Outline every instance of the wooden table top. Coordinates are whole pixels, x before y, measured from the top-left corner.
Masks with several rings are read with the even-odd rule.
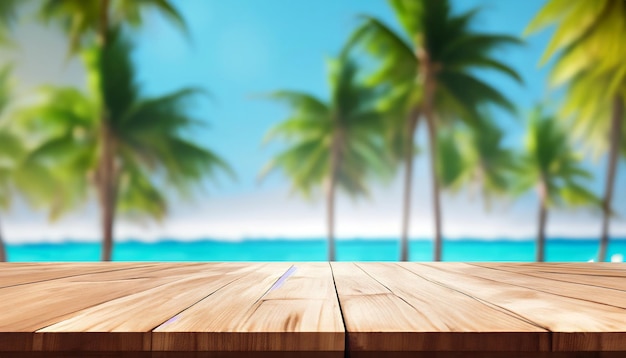
[[[321,352],[343,357],[344,353],[425,352],[439,356],[461,352],[512,356],[513,351],[532,356],[567,356],[567,352],[609,352],[626,357],[626,265],[605,263],[342,263],[274,263],[0,263],[0,353],[63,352]]]

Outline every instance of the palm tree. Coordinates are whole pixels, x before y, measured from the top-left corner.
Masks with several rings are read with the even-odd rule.
[[[531,114],[525,141],[525,150],[520,161],[517,175],[515,176],[517,190],[520,194],[535,186],[539,199],[539,208],[537,242],[536,260],[540,262],[544,261],[545,231],[549,207],[559,205],[564,203],[570,205],[600,205],[600,200],[591,192],[586,189],[583,180],[592,180],[592,174],[581,167],[580,158],[573,152],[565,131],[560,127],[555,117],[547,113],[538,105]]]
[[[22,145],[13,134],[7,130],[5,120],[0,125],[0,209],[5,210],[9,208],[11,201],[11,195],[12,187],[11,177],[16,165],[16,158],[20,156],[22,151]],[[10,69],[6,66],[0,73],[0,115],[3,115],[10,100],[11,88],[9,81]],[[1,226],[0,227],[0,262],[6,262],[7,256]]]
[[[505,196],[510,194],[512,178],[516,170],[516,157],[514,151],[503,146],[504,133],[489,116],[484,116],[471,126],[461,124],[441,130],[438,139],[438,174],[443,188],[453,191],[457,191],[462,188],[469,185],[477,185],[481,193],[486,206],[490,207],[493,196]]]
[[[13,177],[19,164],[19,160],[24,153],[23,145],[13,131],[9,129],[7,121],[3,119],[0,125],[0,209],[5,210],[9,210],[13,188]],[[17,16],[17,8],[20,3],[20,0],[8,0],[0,2],[0,46],[10,45],[12,41],[10,37],[10,32]],[[10,81],[11,70],[10,66],[5,66],[0,71],[0,116],[2,118],[11,100],[12,87]],[[1,224],[0,227],[0,262],[5,262],[7,259]]]
[[[92,45],[94,35],[97,40],[97,46],[105,53],[110,41],[109,35],[116,29],[125,24],[136,27],[142,23],[142,11],[150,9],[156,9],[185,30],[185,24],[183,18],[168,0],[144,0],[140,1],[110,0],[89,1],[79,0],[45,0],[39,10],[40,18],[46,22],[54,22],[58,24],[67,32],[70,39],[70,53],[76,53],[83,47]],[[99,133],[99,150],[97,171],[98,183],[98,199],[100,203],[104,247],[103,254],[103,260],[111,259],[107,254],[113,239],[113,224],[115,212],[114,204],[116,200],[114,157],[117,150],[112,125],[114,113],[112,108],[101,106]]]
[[[11,124],[8,120],[7,109],[11,105],[13,88],[11,81],[11,66],[5,66],[0,72],[0,174],[0,210],[6,211],[10,209],[14,192],[19,181],[15,179],[21,169],[26,151],[23,143],[10,125]],[[1,224],[0,227],[0,262],[7,262],[7,256]]]
[[[307,93],[292,91],[281,91],[271,94],[270,98],[286,103],[292,109],[289,118],[272,129],[268,134],[268,139],[281,138],[288,141],[291,145],[275,157],[264,170],[263,175],[272,170],[280,169],[293,181],[293,189],[309,197],[316,188],[323,185],[325,190],[327,211],[328,255],[330,261],[335,261],[335,199],[337,189],[342,189],[353,197],[367,193],[366,179],[373,174],[383,175],[391,171],[390,161],[386,160],[384,144],[380,135],[383,123],[382,119],[383,115],[376,107],[377,89],[364,86],[359,82],[356,65],[344,56],[330,63],[330,99],[325,101]]]
[[[551,0],[540,10],[527,29],[527,33],[539,31],[549,25],[556,24],[556,29],[543,57],[543,64],[550,58],[555,58],[551,81],[556,86],[567,84],[563,114],[566,119],[573,119],[573,126],[577,135],[585,140],[597,152],[607,152],[608,160],[605,188],[602,205],[603,211],[602,229],[598,261],[605,261],[609,238],[609,225],[619,153],[626,153],[626,142],[623,138],[626,134],[626,112],[624,108],[626,100],[626,63],[623,55],[626,51],[626,3],[621,0],[604,0],[571,2]]]
[[[401,25],[402,33],[396,33],[382,21],[365,15],[363,23],[354,33],[351,44],[363,44],[369,53],[380,60],[380,66],[370,79],[374,83],[388,83],[391,87],[390,93],[399,99],[398,104],[403,110],[405,119],[400,126],[407,137],[402,159],[405,163],[403,217],[400,260],[408,260],[408,235],[410,210],[411,185],[413,173],[414,136],[420,118],[424,117],[428,131],[431,168],[435,234],[434,260],[441,261],[442,253],[440,200],[440,183],[436,168],[437,148],[437,130],[440,123],[460,119],[471,122],[479,118],[478,107],[490,103],[514,111],[514,106],[501,93],[474,75],[474,70],[483,69],[499,71],[521,82],[517,72],[493,57],[492,51],[502,46],[521,43],[517,38],[500,35],[477,33],[470,28],[477,11],[472,11],[459,15],[452,14],[448,0],[433,1],[427,0],[389,0]]]
[[[23,0],[5,0],[0,2],[0,45],[4,45],[9,44],[12,42],[10,38],[9,33],[17,17],[17,8],[19,4],[23,3]]]
[[[219,170],[231,172],[224,161],[207,149],[185,138],[201,121],[188,115],[187,110],[193,97],[202,93],[198,89],[186,88],[160,97],[144,98],[135,82],[135,70],[131,62],[130,43],[116,32],[107,35],[111,42],[103,49],[96,46],[84,52],[90,80],[90,91],[85,93],[73,88],[45,88],[42,104],[23,113],[25,123],[36,127],[42,132],[39,149],[32,155],[58,168],[59,176],[72,187],[73,193],[58,196],[54,203],[52,215],[56,217],[85,199],[90,185],[96,187],[101,210],[106,219],[102,259],[108,261],[112,257],[113,231],[116,211],[136,217],[150,216],[160,220],[167,213],[166,197],[167,185],[172,185],[182,195],[189,195],[194,187],[203,183],[206,177],[213,177]],[[102,169],[103,146],[110,150],[110,169],[105,173]],[[102,109],[106,108],[107,122],[100,121]],[[107,192],[103,195],[103,181],[108,181]]]
[[[156,10],[168,18],[186,32],[186,25],[181,15],[169,0],[144,0],[138,1],[116,0],[44,0],[39,8],[39,17],[46,23],[53,22],[59,25],[69,36],[71,53],[76,53],[85,46],[90,47],[94,36],[98,39],[98,47],[105,47],[109,41],[108,36],[112,30],[126,24],[137,28],[143,21],[143,13],[148,10]]]
[[[13,90],[10,66],[5,66],[0,72],[0,210],[6,211],[11,208],[14,196],[18,191],[30,206],[41,206],[50,201],[58,193],[62,192],[67,189],[59,185],[54,174],[47,170],[43,163],[30,156],[34,149],[28,145],[27,134],[19,131],[16,127],[14,119],[15,111],[8,110],[12,103],[12,94]],[[2,229],[0,224],[0,262],[7,261],[7,256]]]

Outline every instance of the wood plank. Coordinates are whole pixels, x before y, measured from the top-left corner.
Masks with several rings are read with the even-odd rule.
[[[0,263],[0,288],[49,280],[102,272],[135,269],[142,267],[154,267],[156,264],[115,263],[108,265],[101,263],[4,263]]]
[[[409,263],[401,265],[419,275],[432,281],[440,283],[471,296],[491,303],[508,310],[550,330],[553,338],[552,345],[552,351],[626,351],[626,340],[617,340],[612,337],[615,332],[626,332],[626,311],[620,308],[572,298],[560,296],[483,278],[468,275],[460,274],[458,269],[462,264],[449,263],[441,264],[434,263],[426,264]],[[571,333],[579,333],[576,339],[565,339],[561,337],[569,337]]]
[[[33,344],[33,332],[37,329],[52,323],[57,319],[67,313],[83,308],[95,302],[103,302],[110,298],[119,296],[138,290],[147,285],[151,286],[161,284],[157,281],[151,283],[149,279],[134,280],[134,282],[128,282],[120,281],[104,285],[100,282],[85,283],[81,282],[72,282],[77,280],[77,275],[72,275],[63,279],[56,280],[52,279],[8,287],[0,289],[0,311],[4,313],[0,319],[0,351],[32,350]],[[101,272],[104,277],[132,278],[141,273],[144,268],[133,268],[129,265],[127,270],[106,270]],[[76,273],[85,267],[93,267],[92,265],[74,264]],[[119,265],[110,265],[111,268],[119,268]],[[14,273],[19,274],[19,269]],[[103,292],[108,289],[109,293]]]
[[[470,275],[498,281],[514,285],[533,289],[538,291],[574,298],[622,308],[626,308],[626,280],[621,280],[620,284],[625,290],[619,290],[603,287],[601,279],[596,279],[593,285],[565,280],[561,281],[556,281],[552,279],[538,275],[533,275],[503,270],[498,268],[486,267],[480,265],[468,264],[462,264],[462,266],[453,268],[453,271],[462,270],[462,274]]]
[[[343,333],[344,329],[341,314],[329,263],[312,263],[294,264],[288,272],[283,281],[278,282],[259,300],[259,304],[247,321],[240,327],[246,331],[251,332],[264,330],[294,332],[302,331],[315,332],[339,332]],[[339,338],[343,341],[343,334]]]
[[[355,306],[354,292],[338,290],[349,338],[351,350],[383,352],[388,351],[461,351],[465,352],[510,351],[546,351],[550,349],[549,336],[547,331],[517,317],[498,307],[475,299],[451,289],[424,279],[392,263],[360,263],[350,267],[333,263],[336,279],[344,285],[358,289],[360,283],[373,280],[379,284],[379,291],[385,291],[384,298],[393,295],[408,305],[421,316],[408,325],[401,320],[403,315],[399,312],[377,313],[389,309],[380,305],[370,306],[371,299],[356,299],[357,304],[362,302],[366,307]],[[381,327],[390,324],[394,325],[389,334],[381,334]],[[382,296],[377,291],[375,297]],[[365,275],[358,273],[358,269],[362,271]]]
[[[114,299],[155,287],[173,281],[197,271],[201,264],[186,264],[159,264],[157,268],[153,267],[142,267],[134,269],[113,271],[69,277],[63,279],[47,281],[0,289],[0,308],[5,312],[0,322],[0,350],[15,350],[17,346],[28,350],[43,344],[33,340],[35,331],[64,319],[79,310]],[[77,272],[82,268],[82,264],[76,264]],[[19,307],[19,310],[12,310],[11,307]],[[113,263],[112,267],[118,266]]]
[[[351,351],[377,350],[381,348],[398,347],[398,350],[411,344],[410,337],[401,332],[422,331],[427,330],[436,331],[442,327],[430,323],[427,318],[406,302],[397,296],[389,289],[352,263],[333,262],[331,263],[337,291],[348,337],[348,346]],[[375,323],[375,331],[371,329]],[[371,333],[366,335],[361,332]]]
[[[171,282],[133,294],[99,304],[74,313],[63,320],[37,331],[34,337],[34,350],[53,351],[75,350],[77,342],[85,342],[85,337],[96,337],[87,345],[81,346],[80,350],[99,351],[140,350],[151,350],[151,330],[223,287],[236,281],[252,270],[256,269],[258,265],[245,265],[234,263],[228,265],[218,264],[205,264]],[[109,332],[114,334],[93,335],[90,333],[104,333]]]
[[[497,266],[481,263],[480,267],[495,268],[510,272],[515,272],[526,275],[551,280],[557,282],[565,282],[583,284],[590,286],[603,287],[622,291],[626,291],[626,273],[613,270],[604,270],[600,271],[579,267],[573,268],[569,271],[562,269],[554,269],[544,265],[531,270],[525,269],[521,269],[516,266]],[[623,270],[626,271],[626,266]]]
[[[505,264],[499,263],[475,263],[483,266],[494,267],[499,267],[508,270],[531,272],[546,272],[557,273],[574,274],[594,276],[607,276],[626,277],[626,263],[584,263],[509,263]]]
[[[162,266],[159,270],[151,267],[106,272],[69,277],[57,280],[51,280],[0,289],[0,310],[3,314],[0,324],[0,332],[32,332],[54,323],[66,315],[94,305],[160,285],[197,270],[197,265],[185,265],[173,267]],[[19,306],[19,310],[11,309]]]
[[[181,313],[174,318],[153,330],[152,341],[154,351],[316,351],[343,352],[345,338],[337,301],[332,288],[332,274],[328,264],[299,263],[293,266],[287,263],[271,263],[257,268],[234,284],[226,286]],[[297,288],[305,288],[305,292],[299,293]],[[315,296],[311,298],[307,296],[315,291]],[[310,289],[311,285],[318,289]]]
[[[626,264],[527,263],[519,264],[485,263],[296,263],[44,263],[0,264],[0,316],[0,356],[31,354],[117,355],[122,353],[178,356],[184,351],[195,356],[262,353],[296,355],[314,352],[342,356],[347,339],[342,318],[348,330],[347,340],[351,356],[359,357],[401,354],[400,349],[440,357],[485,357],[568,356],[573,352],[596,356],[622,356],[626,349]]]

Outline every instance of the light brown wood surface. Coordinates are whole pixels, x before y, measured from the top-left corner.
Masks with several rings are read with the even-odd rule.
[[[570,297],[566,287],[562,289],[562,295],[547,293],[531,287],[524,287],[511,284],[507,278],[485,278],[471,275],[463,263],[423,264],[414,263],[401,265],[414,272],[477,299],[484,300],[516,314],[551,332],[552,340],[552,351],[626,351],[626,340],[615,338],[612,333],[626,332],[626,310],[613,306]],[[576,332],[575,339],[566,339],[563,337],[572,337]]]
[[[371,350],[378,351],[399,350],[422,351],[545,351],[550,349],[548,332],[529,321],[496,305],[480,300],[418,275],[397,264],[365,263],[354,264],[344,263],[332,263],[338,285],[338,291],[350,340],[350,347],[355,350]],[[372,286],[376,283],[381,286],[380,292],[375,291],[370,294],[357,293],[360,282],[368,280]],[[344,284],[349,289],[341,289]]]
[[[626,355],[626,265],[599,263],[568,264],[504,263],[277,263],[2,263],[0,270],[0,358],[15,353],[120,352],[276,352],[333,352],[341,356],[346,349],[356,356],[369,353],[378,356],[386,352],[422,352],[440,357],[449,356],[567,356],[567,351]]]
[[[177,351],[197,350],[244,351],[272,351],[276,350],[295,351],[343,351],[345,339],[342,321],[332,279],[332,274],[328,263],[305,263],[299,264],[277,263],[268,263],[256,268],[235,283],[227,286],[176,316],[175,319],[156,328],[153,332],[153,346],[154,350]]]

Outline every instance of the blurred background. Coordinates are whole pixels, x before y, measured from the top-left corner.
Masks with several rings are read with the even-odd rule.
[[[626,64],[626,2],[619,0],[578,1],[424,0],[263,1],[163,0],[0,0],[0,229],[4,249],[0,258],[10,261],[181,260],[199,261],[266,260],[622,261],[626,250]]]

